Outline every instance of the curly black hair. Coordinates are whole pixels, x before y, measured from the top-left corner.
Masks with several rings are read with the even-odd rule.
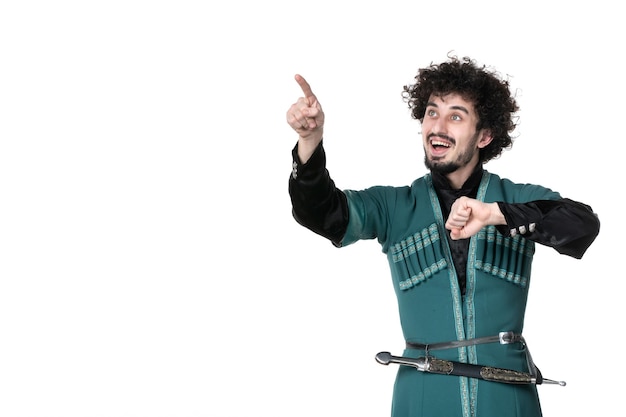
[[[493,139],[489,145],[480,150],[480,162],[484,163],[501,155],[503,150],[512,147],[513,141],[511,135],[516,126],[515,114],[519,109],[515,99],[510,92],[508,80],[500,78],[496,72],[484,66],[477,65],[475,61],[467,57],[460,59],[454,56],[449,56],[449,61],[438,64],[432,64],[428,67],[420,69],[415,77],[416,83],[411,85],[405,85],[402,94],[404,101],[408,103],[413,118],[422,122],[431,93],[442,96],[451,93],[456,93],[474,104],[478,115],[477,131],[486,128],[491,131]]]

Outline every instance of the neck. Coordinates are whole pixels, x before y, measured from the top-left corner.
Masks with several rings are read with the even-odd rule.
[[[450,184],[453,189],[460,189],[475,170],[479,161],[477,160],[459,168],[453,172],[446,175],[446,177]]]

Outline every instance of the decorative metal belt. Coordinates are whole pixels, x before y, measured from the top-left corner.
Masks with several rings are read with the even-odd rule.
[[[393,356],[388,352],[381,352],[376,355],[377,362],[386,365],[393,363],[405,366],[411,366],[422,372],[469,377],[489,381],[512,384],[557,384],[565,387],[565,382],[548,379],[543,377],[533,361],[523,336],[510,331],[502,332],[497,335],[470,339],[429,344],[406,342],[407,349],[425,350],[425,356],[413,358]],[[433,350],[441,350],[497,342],[501,344],[521,343],[525,351],[529,373],[488,366],[438,359],[428,353]]]

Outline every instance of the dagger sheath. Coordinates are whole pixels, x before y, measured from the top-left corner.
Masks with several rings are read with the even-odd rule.
[[[529,374],[517,371],[492,367],[431,358],[427,362],[427,367],[426,372],[462,376],[480,379],[488,381],[509,383],[512,384],[525,384],[536,383],[536,379]]]
[[[561,381],[555,381],[544,379],[539,373],[536,377],[528,373],[512,370],[500,368],[439,359],[432,357],[409,358],[393,356],[388,352],[381,352],[376,355],[377,362],[386,365],[393,363],[413,367],[422,372],[468,377],[488,381],[512,384],[530,384],[555,383],[563,386],[565,383]]]

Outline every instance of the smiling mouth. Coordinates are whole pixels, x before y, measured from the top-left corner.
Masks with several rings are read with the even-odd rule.
[[[430,153],[433,158],[442,158],[448,151],[450,149],[454,146],[454,141],[434,135],[429,138],[430,149]]]
[[[428,137],[431,147],[437,150],[443,151],[443,150],[451,148],[455,143],[454,139],[442,134],[431,133]]]
[[[449,148],[451,147],[451,143],[440,139],[431,139],[430,143],[433,148],[438,149],[445,148]]]

